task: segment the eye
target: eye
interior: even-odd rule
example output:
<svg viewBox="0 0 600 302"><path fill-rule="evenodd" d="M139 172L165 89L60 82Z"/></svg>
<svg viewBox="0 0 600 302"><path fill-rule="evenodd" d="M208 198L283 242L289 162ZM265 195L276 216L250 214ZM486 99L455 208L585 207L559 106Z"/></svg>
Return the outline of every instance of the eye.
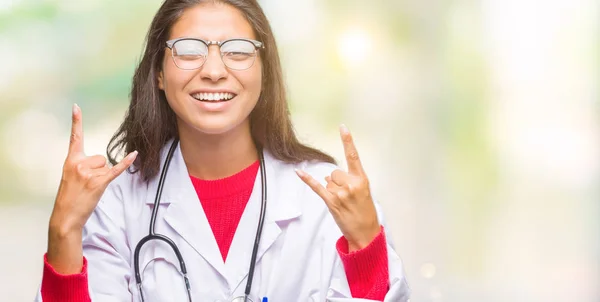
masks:
<svg viewBox="0 0 600 302"><path fill-rule="evenodd" d="M223 56L227 58L227 59L239 61L237 60L245 60L252 57L255 54L242 51L230 51L228 52L223 53Z"/></svg>
<svg viewBox="0 0 600 302"><path fill-rule="evenodd" d="M199 41L193 40L180 40L173 45L173 54L183 59L196 59L200 57L206 56L207 52L207 46L203 43Z"/></svg>

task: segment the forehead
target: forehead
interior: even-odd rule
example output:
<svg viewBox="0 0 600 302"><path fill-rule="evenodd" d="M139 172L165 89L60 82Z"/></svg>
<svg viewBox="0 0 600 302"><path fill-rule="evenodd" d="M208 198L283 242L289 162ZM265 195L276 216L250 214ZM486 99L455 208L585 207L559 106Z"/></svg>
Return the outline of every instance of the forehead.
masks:
<svg viewBox="0 0 600 302"><path fill-rule="evenodd" d="M185 37L193 37L207 40L220 41L232 38L243 38L256 39L252 28L250 24L239 10L229 5L221 3L205 3L194 6L183 11L180 17L171 28L169 39Z"/></svg>

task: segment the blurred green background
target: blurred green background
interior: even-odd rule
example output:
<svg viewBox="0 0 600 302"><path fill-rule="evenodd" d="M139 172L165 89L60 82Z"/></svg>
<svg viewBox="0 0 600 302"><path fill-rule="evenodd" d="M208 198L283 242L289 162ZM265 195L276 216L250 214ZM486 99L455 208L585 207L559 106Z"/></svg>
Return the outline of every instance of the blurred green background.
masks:
<svg viewBox="0 0 600 302"><path fill-rule="evenodd" d="M600 92L600 4L593 0L459 0L437 1L401 0L302 0L262 0L263 5L278 39L295 125L302 140L329 152L344 164L337 126L345 122L353 133L376 197L383 206L395 244L404 261L414 301L600 301ZM78 103L83 110L86 153L104 154L105 146L123 116L127 104L132 73L140 57L147 28L161 0L0 0L0 237L0 296L2 301L32 301L41 280L42 257L46 247L47 225L68 145L71 104Z"/></svg>

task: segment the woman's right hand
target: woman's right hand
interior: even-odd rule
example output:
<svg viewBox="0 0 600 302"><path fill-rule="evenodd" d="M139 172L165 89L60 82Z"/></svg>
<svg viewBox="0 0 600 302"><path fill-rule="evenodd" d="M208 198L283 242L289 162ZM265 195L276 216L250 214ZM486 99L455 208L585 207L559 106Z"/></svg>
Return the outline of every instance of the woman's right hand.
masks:
<svg viewBox="0 0 600 302"><path fill-rule="evenodd" d="M108 167L106 158L102 155L86 156L83 150L82 114L80 109L77 105L73 105L71 138L67 157L64 164L62 176L49 224L47 261L58 273L65 274L81 273L82 265L82 233L83 227L96 206L109 183L126 170L133 162L137 155L137 151L128 154L123 160L113 167Z"/></svg>

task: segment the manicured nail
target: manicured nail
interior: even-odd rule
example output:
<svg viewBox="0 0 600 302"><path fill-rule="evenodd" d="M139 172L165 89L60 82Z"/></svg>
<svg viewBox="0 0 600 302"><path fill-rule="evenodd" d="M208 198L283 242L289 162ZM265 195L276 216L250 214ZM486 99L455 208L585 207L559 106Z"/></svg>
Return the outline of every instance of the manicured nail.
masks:
<svg viewBox="0 0 600 302"><path fill-rule="evenodd" d="M75 115L80 109L79 107L75 102L72 107L72 110Z"/></svg>
<svg viewBox="0 0 600 302"><path fill-rule="evenodd" d="M340 127L341 132L345 134L349 133L349 131L346 125L345 124L341 124Z"/></svg>

